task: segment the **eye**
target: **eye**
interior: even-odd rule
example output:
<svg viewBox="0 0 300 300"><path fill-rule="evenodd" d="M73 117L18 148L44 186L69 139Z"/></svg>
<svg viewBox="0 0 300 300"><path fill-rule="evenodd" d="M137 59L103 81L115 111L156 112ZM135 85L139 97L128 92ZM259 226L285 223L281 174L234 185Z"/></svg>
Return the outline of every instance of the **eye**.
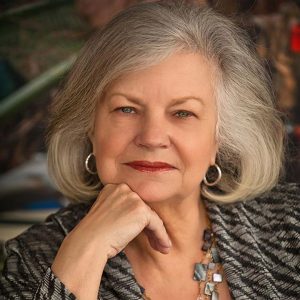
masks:
<svg viewBox="0 0 300 300"><path fill-rule="evenodd" d="M194 116L196 115L191 112L183 110L179 110L181 111L178 111L174 114L180 118L182 118L182 119Z"/></svg>
<svg viewBox="0 0 300 300"><path fill-rule="evenodd" d="M135 109L132 107L119 107L114 110L118 111L122 111L120 112L127 114L131 114L135 113Z"/></svg>

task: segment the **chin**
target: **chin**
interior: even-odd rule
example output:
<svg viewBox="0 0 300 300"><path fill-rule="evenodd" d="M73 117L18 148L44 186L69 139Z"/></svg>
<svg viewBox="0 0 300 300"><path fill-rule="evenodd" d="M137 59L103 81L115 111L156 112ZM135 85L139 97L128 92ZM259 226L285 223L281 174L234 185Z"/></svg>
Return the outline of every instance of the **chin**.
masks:
<svg viewBox="0 0 300 300"><path fill-rule="evenodd" d="M110 174L106 174L101 178L101 182L105 185L107 183L111 183L115 184L126 183L131 189L140 196L142 200L148 203L153 202L158 202L163 201L167 199L176 198L175 191L175 187L174 180L166 180L166 181L158 179L153 179L129 176L109 176Z"/></svg>
<svg viewBox="0 0 300 300"><path fill-rule="evenodd" d="M142 200L148 203L159 202L174 196L174 188L171 189L165 186L167 185L159 182L154 182L148 181L146 182L126 182L130 188L140 196Z"/></svg>

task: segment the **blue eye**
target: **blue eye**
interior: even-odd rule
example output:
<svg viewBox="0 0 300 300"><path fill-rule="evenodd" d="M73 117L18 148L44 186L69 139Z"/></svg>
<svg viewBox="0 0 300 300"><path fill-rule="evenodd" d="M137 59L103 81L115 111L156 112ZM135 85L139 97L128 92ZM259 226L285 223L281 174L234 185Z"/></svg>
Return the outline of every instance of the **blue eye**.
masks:
<svg viewBox="0 0 300 300"><path fill-rule="evenodd" d="M193 116L194 116L194 114L188 111L187 111L181 110L183 111L178 111L174 114L180 118L187 118Z"/></svg>
<svg viewBox="0 0 300 300"><path fill-rule="evenodd" d="M120 107L115 110L119 110L124 113L129 114L135 113L135 111L133 107Z"/></svg>

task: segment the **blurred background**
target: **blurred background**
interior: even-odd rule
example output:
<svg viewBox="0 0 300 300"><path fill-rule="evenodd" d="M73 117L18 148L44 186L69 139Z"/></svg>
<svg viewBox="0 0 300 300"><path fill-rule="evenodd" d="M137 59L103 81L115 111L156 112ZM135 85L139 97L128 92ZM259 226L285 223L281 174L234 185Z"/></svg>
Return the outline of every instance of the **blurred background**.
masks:
<svg viewBox="0 0 300 300"><path fill-rule="evenodd" d="M32 224L43 221L45 217L68 203L56 190L48 177L46 163L45 131L48 114L48 109L61 81L68 72L80 48L93 32L104 25L119 11L139 1L132 0L0 0L0 269L5 253L3 243L23 231ZM206 0L185 1L200 4L205 3L237 21L239 25L247 30L273 81L278 108L283 114L283 118L289 138L287 153L286 172L285 181L300 182L300 30L300 0Z"/></svg>

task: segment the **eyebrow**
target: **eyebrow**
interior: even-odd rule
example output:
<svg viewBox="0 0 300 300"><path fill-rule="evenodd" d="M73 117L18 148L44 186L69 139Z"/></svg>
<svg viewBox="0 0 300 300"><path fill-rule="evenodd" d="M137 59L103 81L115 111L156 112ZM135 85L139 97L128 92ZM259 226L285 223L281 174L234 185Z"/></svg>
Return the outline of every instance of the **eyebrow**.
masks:
<svg viewBox="0 0 300 300"><path fill-rule="evenodd" d="M172 105L176 105L184 103L190 100L194 100L198 102L202 105L204 105L204 103L203 99L195 96L184 96L186 97L175 98L177 99L172 99L173 102ZM127 95L123 93L119 92L115 92L117 93L111 93L113 94L109 95L109 98L111 98L114 96L120 96L124 97L131 102L132 102L138 105L142 105L143 104L139 99L138 97L135 97L131 95Z"/></svg>

